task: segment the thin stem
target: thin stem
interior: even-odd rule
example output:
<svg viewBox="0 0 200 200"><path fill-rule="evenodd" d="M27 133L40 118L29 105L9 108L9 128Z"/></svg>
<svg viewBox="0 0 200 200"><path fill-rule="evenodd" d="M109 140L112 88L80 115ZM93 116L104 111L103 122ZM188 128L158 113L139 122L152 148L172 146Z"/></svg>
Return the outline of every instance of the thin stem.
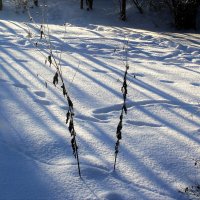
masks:
<svg viewBox="0 0 200 200"><path fill-rule="evenodd" d="M80 178L81 178L81 173L80 166L79 157L77 145L76 140L76 136L75 138L75 142L76 148L75 146L76 150L76 157L78 166L78 170Z"/></svg>
<svg viewBox="0 0 200 200"><path fill-rule="evenodd" d="M49 47L50 55L49 54L50 60L50 67L52 63L56 70L56 74L54 75L54 79L53 83L56 87L58 83L58 77L59 77L62 83L61 89L62 87L63 94L66 99L68 103L69 108L67 113L66 116L67 116L66 123L67 125L69 118L69 114L70 116L70 123L68 128L71 134L72 138L71 142L72 144L73 153L76 158L77 162L79 176L81 177L80 163L79 159L77 142L76 141L76 134L74 126L73 118L74 114L73 109L73 103L70 98L67 91L66 90L63 77L62 75L61 66L61 57L62 52L61 50L60 57L60 59L58 54L59 63L57 63L57 61L53 53L53 46L51 42L49 25L48 24L48 16L47 19L47 35L45 32L44 27L44 23L45 13L47 16L48 7L45 11L45 0L43 0L43 24L41 27L41 40L43 35L44 37L44 38ZM35 22L30 13L29 8L28 10L29 17L35 24ZM45 55L39 49L39 51L43 56ZM75 74L72 80L72 83L75 77L76 73ZM38 49L37 45L33 45ZM65 27L65 34L66 32L66 25ZM27 24L27 26L29 30L29 26ZM53 63L51 59L51 57L53 59Z"/></svg>

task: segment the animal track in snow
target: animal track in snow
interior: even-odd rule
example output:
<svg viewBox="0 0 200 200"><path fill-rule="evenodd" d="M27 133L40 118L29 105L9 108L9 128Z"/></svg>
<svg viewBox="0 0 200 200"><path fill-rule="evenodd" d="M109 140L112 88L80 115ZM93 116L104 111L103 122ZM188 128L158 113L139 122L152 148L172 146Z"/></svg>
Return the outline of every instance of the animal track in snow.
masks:
<svg viewBox="0 0 200 200"><path fill-rule="evenodd" d="M121 109L121 104L117 104L112 106L111 106L97 109L92 112L95 114L99 114L108 113L113 111L117 111Z"/></svg>
<svg viewBox="0 0 200 200"><path fill-rule="evenodd" d="M4 82L3 83L8 81L5 80L0 78L0 82Z"/></svg>
<svg viewBox="0 0 200 200"><path fill-rule="evenodd" d="M87 179L97 179L98 177L98 180L103 180L109 175L109 171L106 170L102 168L94 167L87 167L89 166L85 167L82 169L82 175L83 173L86 178L87 176Z"/></svg>
<svg viewBox="0 0 200 200"><path fill-rule="evenodd" d="M200 83L193 83L195 82L191 83L191 85L199 87L197 86L200 86Z"/></svg>
<svg viewBox="0 0 200 200"><path fill-rule="evenodd" d="M41 105L46 105L44 106L52 105L52 103L51 102L47 100L35 99L34 100L35 102Z"/></svg>
<svg viewBox="0 0 200 200"><path fill-rule="evenodd" d="M68 106L62 105L64 106L60 106L60 108L64 110L68 110Z"/></svg>
<svg viewBox="0 0 200 200"><path fill-rule="evenodd" d="M28 60L22 59L14 59L15 62L25 62L23 63L28 62Z"/></svg>
<svg viewBox="0 0 200 200"><path fill-rule="evenodd" d="M130 73L133 77L135 74L136 79L138 77L145 77L144 74L140 73Z"/></svg>
<svg viewBox="0 0 200 200"><path fill-rule="evenodd" d="M94 69L91 71L95 72L100 73L107 73L107 71L105 70Z"/></svg>
<svg viewBox="0 0 200 200"><path fill-rule="evenodd" d="M108 115L95 114L93 116L98 119L101 120L109 120L107 119L113 115L110 115L106 114Z"/></svg>
<svg viewBox="0 0 200 200"><path fill-rule="evenodd" d="M127 120L126 123L136 126L141 126L156 127L162 127L162 125L158 124L145 122L141 121L137 121Z"/></svg>
<svg viewBox="0 0 200 200"><path fill-rule="evenodd" d="M46 95L46 93L42 91L35 91L34 93L38 96L44 98Z"/></svg>
<svg viewBox="0 0 200 200"><path fill-rule="evenodd" d="M15 83L12 85L18 88L27 89L29 87L27 85L19 83Z"/></svg>
<svg viewBox="0 0 200 200"><path fill-rule="evenodd" d="M82 115L78 114L77 116L76 114L76 119L84 121L96 122L97 123L105 123L106 121L101 119L97 119L97 118L84 115Z"/></svg>
<svg viewBox="0 0 200 200"><path fill-rule="evenodd" d="M113 192L108 192L104 193L101 195L102 199L111 200L124 200L126 199L122 196L123 195L117 192L115 192L111 191Z"/></svg>
<svg viewBox="0 0 200 200"><path fill-rule="evenodd" d="M200 137L200 129L197 129L191 132L191 133L193 136Z"/></svg>
<svg viewBox="0 0 200 200"><path fill-rule="evenodd" d="M173 81L165 80L160 80L160 82L167 83L175 83Z"/></svg>
<svg viewBox="0 0 200 200"><path fill-rule="evenodd" d="M194 106L196 105L186 103L179 101L162 100L144 100L142 101L136 101L138 102L128 101L127 104L127 108L129 108L141 106L149 106L153 105L158 104L166 106L172 106L170 105L183 107L186 106ZM101 114L110 113L112 112L121 110L122 104L116 104L111 106L100 108L93 110L93 113L96 114Z"/></svg>
<svg viewBox="0 0 200 200"><path fill-rule="evenodd" d="M154 37L147 35L143 35L145 36L141 36L140 39L143 40L150 40Z"/></svg>

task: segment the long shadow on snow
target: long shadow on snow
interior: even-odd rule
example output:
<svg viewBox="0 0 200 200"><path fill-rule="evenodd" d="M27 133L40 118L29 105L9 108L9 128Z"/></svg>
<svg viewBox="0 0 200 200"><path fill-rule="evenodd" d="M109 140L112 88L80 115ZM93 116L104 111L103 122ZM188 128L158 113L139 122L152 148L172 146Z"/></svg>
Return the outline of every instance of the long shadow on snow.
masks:
<svg viewBox="0 0 200 200"><path fill-rule="evenodd" d="M88 78L92 81L102 86L110 92L120 97L119 93L114 90L113 89L109 87L105 84L101 82L96 79L95 79L90 75L88 73L84 72L79 69L77 69L78 72ZM70 46L69 45L67 49L69 50L69 47L71 52L76 52L77 54L77 49L74 48ZM63 60L62 59L62 63L63 63L69 66L73 69L75 68L70 64L70 63ZM56 40L61 43L62 41L56 37L52 36L53 39ZM106 64L99 61L101 63L98 63L104 65ZM29 57L31 56L27 54L28 58ZM35 28L34 25L33 28ZM30 58L33 59L33 58L34 57ZM114 67L113 70L114 72ZM46 53L48 53L47 51ZM91 56L90 58L92 58Z"/></svg>
<svg viewBox="0 0 200 200"><path fill-rule="evenodd" d="M19 101L15 103L18 103L24 109L25 109L28 114L33 116L36 120L36 122L41 124L42 122L42 125L48 133L52 133L52 135L55 139L59 139L60 143L64 143L62 142L66 139L63 138L59 138L61 137L54 134L56 133L51 131L53 130L50 130L50 127L47 126L47 124L39 119L38 118L37 113L33 113L33 110L29 109L29 107L23 103L23 100L19 100L18 98ZM36 182L37 185L39 185L39 189L42 190L43 194L42 192L43 195L41 195L40 191L37 191L38 187L35 187L34 189L35 195L32 195L32 197L36 197L37 199L37 195L35 194L39 194L41 198L43 196L46 189L44 189L43 184L38 184L37 181L38 180L34 181L34 177L36 177L37 176L32 174L34 173L31 173L33 177L31 177L31 179L33 184ZM10 74L8 70L2 67L3 68L1 68L8 77L10 77L11 80L14 80L14 82L18 82L17 80L15 81L15 77L12 76L12 74ZM51 190L51 192L50 193L49 188L47 188L47 190L48 198L53 198L54 194L58 193L57 192L53 193L55 192ZM44 163L42 162L46 163L45 161L41 160L36 160L38 159L31 155L26 155L26 152L25 154L26 156L32 159ZM52 116L52 120L56 120L56 116L52 115L47 108L42 108L46 111L48 111L50 116ZM15 72L19 74L18 75L25 79L27 78L21 75L16 69L12 67ZM24 168L23 175L27 173L24 172L25 171L27 170L30 171L25 167L24 162L23 166L23 170ZM26 195L26 193L22 191L21 192L19 197L21 198L24 195ZM29 187L31 187L28 182L27 184L28 190L25 186L25 190L26 188L28 192L29 191ZM31 94L28 90L27 92L30 97L33 97L32 92ZM5 60L2 61L9 66L10 66L8 62ZM45 177L49 177L49 175L44 175L45 173L46 172L42 173ZM6 105L4 108L4 113L6 113ZM60 122L60 121L55 122L59 124L62 126L62 125ZM15 186L13 187L17 189L19 185ZM71 149L69 146L69 150L71 153ZM54 180L50 181L48 182L54 182ZM71 197L70 193L69 195L69 199ZM63 145L67 147L67 145L65 144ZM14 163L16 167L16 163L14 161ZM10 191L10 194L12 194L12 191ZM24 64L23 67L26 67ZM48 185L46 184L44 183L44 185ZM12 93L11 90L10 93ZM41 183L40 180L39 182ZM9 92L8 90L7 92ZM39 174L38 176L40 176ZM28 82L28 79L27 80ZM15 195L16 197L16 194ZM67 194L66 195L67 197ZM46 199L46 196L45 197Z"/></svg>
<svg viewBox="0 0 200 200"><path fill-rule="evenodd" d="M112 176L118 179L122 179L119 181L121 181L126 184L131 184L131 186L141 188L148 191L152 192L161 193L161 195L165 195L176 198L178 193L178 191L167 184L165 180L160 177L150 168L143 163L142 158L139 158L128 150L125 144L125 139L124 139L121 144L121 152L129 159L121 158L119 154L118 163L121 166L120 162L125 163L126 167L129 166L130 169L135 168L137 172L141 175L140 176L144 177L149 180L148 181L152 182L152 185L156 185L156 186L160 187L160 189L166 188L166 193L168 193L169 194L162 193L159 191L154 190L146 186L138 184L129 178L123 176L123 171L127 169L123 168L121 169L117 169L117 172L112 174ZM104 148L108 150L107 151L112 153L113 151L113 158L114 160L114 143L113 139L100 128L97 124L94 123L92 124L93 128L93 137L94 135L96 141L104 141ZM89 152L93 152L94 156L98 156L99 157L100 155L97 149L97 145L87 141L88 140L82 137L78 139L80 139L80 144L84 144L85 143L87 144L87 148L89 148ZM105 153L101 152L101 160L106 160L107 155L109 154L104 151ZM110 152L111 147L110 143L111 144L113 144L113 148ZM96 133L102 133L100 137L99 134L94 134ZM180 178L182 178L182 174L179 174ZM111 167L113 163L110 163ZM102 148L103 143L100 147ZM112 187L109 188L112 189Z"/></svg>
<svg viewBox="0 0 200 200"><path fill-rule="evenodd" d="M144 84L141 85L141 86L145 88L147 89L151 89L153 91L151 92L157 93L161 96L171 100L177 100L177 99L173 97L173 98L167 94L155 89L154 87L153 90L151 86L146 86L144 87ZM177 129L176 127L172 127L172 129L173 129L177 130ZM142 163L139 163L138 166L141 166ZM160 180L157 180L157 178L155 178L156 182ZM93 61L94 62L96 62L95 58ZM178 130L179 131L182 132L182 130ZM174 192L172 189L172 194ZM150 173L149 170L148 173ZM89 59L91 59L90 57ZM97 83L99 83L98 81ZM108 87L107 89L109 89ZM128 153L127 151L126 153Z"/></svg>
<svg viewBox="0 0 200 200"><path fill-rule="evenodd" d="M149 90L149 89L156 94L158 94L166 99L168 99L173 102L178 102L179 100L172 96L164 92L157 89L158 88L153 88L152 86L144 87L144 83L143 82L142 88L145 88ZM99 64L101 66L105 66L105 63L104 63L93 57L88 54L85 53L81 51L81 53L85 55L86 58L88 58L88 60L92 60L92 62ZM82 70L79 70L79 73L81 73L87 77L94 81L98 84L102 85L107 89L110 91L110 88L109 88L104 84L101 83L97 80L92 77L91 77L86 73L80 71ZM105 67L108 68L117 74L121 76L123 72L120 71L115 69L108 66ZM195 109L190 107L190 108L185 107L184 109L193 114L195 113L193 112L190 111ZM77 49L70 47L71 52L76 52L77 54ZM58 38L54 37L52 37L60 42L61 42ZM69 65L69 63L66 63L65 61L65 63ZM67 49L69 50L69 46ZM114 93L115 94L116 94L115 90ZM172 128L175 129L175 127ZM181 101L180 103L182 104ZM63 62L64 64L64 61ZM140 85L141 87L141 84Z"/></svg>
<svg viewBox="0 0 200 200"><path fill-rule="evenodd" d="M52 132L52 128L46 122L39 118L37 112L33 111L30 107L30 106L25 103L24 104L24 99L17 99L16 98L15 103L21 107L23 111L25 111L28 115L33 117L35 123L37 124L41 124L45 131L44 132L52 137L56 140L57 140L62 144L61 146L66 146L68 145L64 142L66 139L55 133L57 132L53 131ZM49 113L47 114L51 117L51 121L52 120L61 127L66 129L66 127L58 120L56 116L52 113L44 106L40 106L40 109L44 110L44 112ZM9 77L13 80L15 80L15 79L6 69L2 68L1 68L4 72ZM7 106L6 104L2 107L2 111L5 113L7 113ZM26 89L26 93L27 93L29 97L34 98L33 94L27 90ZM13 95L13 91L7 91L8 94L9 92L12 96ZM28 150L28 146L27 146L25 141L24 140L25 145L27 148ZM33 155L29 155L29 156L34 158L35 159ZM24 150L26 150L25 148Z"/></svg>
<svg viewBox="0 0 200 200"><path fill-rule="evenodd" d="M184 103L185 102L180 102L180 100L171 95L160 90L156 88L141 81L134 82L134 84L136 84L141 87L146 89L149 91L153 91L151 92L157 94L163 98L168 100L172 102L180 103L182 106ZM117 73L116 74L121 76L123 73L120 69L120 71L115 69L108 66L105 67L105 63L104 63L97 59L83 52L81 52L87 59L104 67L107 69L107 68L113 72ZM188 136L186 132L175 126L169 124L168 122L160 120L160 121L161 122L167 126L185 135L186 136ZM79 70L79 73L81 73L87 77L94 81L98 84L102 86L103 86L110 91L108 87L104 84L95 79L86 73L85 72L81 72L81 70ZM196 115L193 107L183 106L182 108L192 114ZM71 47L70 46L71 51L75 51L77 50ZM63 62L69 65L69 63L66 63L64 60ZM195 138L191 138L191 139L196 140ZM115 90L113 94L116 94ZM116 96L120 96L119 94ZM198 117L200 116L198 115L197 115ZM158 119L155 120L157 120L159 121ZM195 141L198 142L200 141ZM154 117L155 119L155 116Z"/></svg>
<svg viewBox="0 0 200 200"><path fill-rule="evenodd" d="M22 108L30 115L31 114L35 120L36 123L42 124L42 125L48 133L49 135L51 132L51 136L58 140L62 143L63 143L62 146L63 146L67 145L63 142L66 140L62 138L53 132L52 131L51 129L45 121L38 119L37 113L35 113L25 104L24 104L23 100L19 100L18 98L19 101L15 103L19 103L17 104L23 107ZM65 123L60 122L54 114L50 112L51 111L43 106L41 106L41 109L45 110L43 111L47 113L55 123L60 125L60 127L62 127L66 129L66 128L63 124ZM21 84L18 80L13 77L8 70L9 68L7 69L2 66L1 68L8 77L16 83L20 83ZM15 68L11 66L12 69L13 70L20 76L27 81L29 81L27 78L22 75L22 73L19 73ZM29 90L26 90L27 93L30 98L31 96L31 99L35 99L35 98L32 92L29 92ZM10 65L6 60L2 59L5 64L6 62L7 66L10 66ZM26 68L26 66L25 65L21 63L21 65L25 70ZM12 55L9 55L9 54L6 50L5 52L6 54L10 56L12 57ZM4 109L6 113L6 104L4 108ZM12 91L9 92L12 94ZM29 69L28 72L30 73ZM13 59L15 59L14 57Z"/></svg>
<svg viewBox="0 0 200 200"><path fill-rule="evenodd" d="M1 199L13 199L11 198L20 199L25 199L29 198L34 199L55 199L57 195L57 191L48 186L52 184L52 183L56 184L56 181L52 178L34 161L29 159L23 155L11 148L5 144L0 142L1 143L0 150L0 163L1 163L0 167L1 171L0 192Z"/></svg>

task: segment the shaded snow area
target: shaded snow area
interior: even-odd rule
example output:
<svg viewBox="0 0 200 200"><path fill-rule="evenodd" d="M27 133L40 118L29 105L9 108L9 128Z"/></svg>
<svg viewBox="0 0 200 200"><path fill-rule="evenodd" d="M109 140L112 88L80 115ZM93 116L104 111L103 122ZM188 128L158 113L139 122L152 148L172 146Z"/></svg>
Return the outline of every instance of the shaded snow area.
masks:
<svg viewBox="0 0 200 200"><path fill-rule="evenodd" d="M199 171L194 165L194 160L199 159L200 149L200 35L196 33L184 33L160 32L134 28L134 21L127 22L128 27L117 19L117 9L113 10L109 8L105 9L105 1L94 2L94 11L79 10L79 1L71 0L48 1L49 10L42 12L44 7L30 9L30 14L37 23L30 23L27 12L23 13L20 9L16 11L13 4L5 0L4 10L0 12L0 164L0 200L7 200L90 200L94 199L117 200L157 200L188 199L180 191L200 180ZM82 178L79 178L76 162L71 150L71 136L65 123L67 108L67 103L60 90L60 79L57 89L52 83L55 72L54 66L45 65L45 60L49 53L49 48L44 38L40 39L40 25L42 21L50 23L44 26L45 30L49 29L50 39L55 56L62 66L62 72L67 90L74 104L75 114L74 121L76 130ZM128 62L130 67L127 74L128 92L127 101L128 113L125 117L117 162L116 171L113 171L114 155L114 150L116 139L116 131L123 99L121 89L125 68L124 64L125 54L123 48L128 45ZM110 5L116 5L116 1L110 1ZM58 11L53 6L53 2L57 7ZM33 46L37 42L38 47Z"/></svg>

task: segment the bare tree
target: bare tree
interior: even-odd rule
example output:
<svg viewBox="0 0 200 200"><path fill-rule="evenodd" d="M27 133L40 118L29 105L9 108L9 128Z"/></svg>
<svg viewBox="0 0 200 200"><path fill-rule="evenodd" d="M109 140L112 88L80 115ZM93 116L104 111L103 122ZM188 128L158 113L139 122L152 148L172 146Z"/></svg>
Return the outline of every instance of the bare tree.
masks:
<svg viewBox="0 0 200 200"><path fill-rule="evenodd" d="M196 24L197 14L198 8L200 4L200 1L198 0L171 0L172 2L172 7L174 18L174 20L176 28L181 29L196 29Z"/></svg>
<svg viewBox="0 0 200 200"><path fill-rule="evenodd" d="M3 4L2 0L0 0L0 10L4 9L3 8Z"/></svg>
<svg viewBox="0 0 200 200"><path fill-rule="evenodd" d="M83 0L80 0L80 9L83 9Z"/></svg>
<svg viewBox="0 0 200 200"><path fill-rule="evenodd" d="M34 0L34 5L38 7L38 0Z"/></svg>
<svg viewBox="0 0 200 200"><path fill-rule="evenodd" d="M173 16L174 22L175 25L177 29L196 29L196 24L198 9L200 4L200 0L146 0L148 6L155 9L156 10L166 9L167 7L170 8L171 11Z"/></svg>
<svg viewBox="0 0 200 200"><path fill-rule="evenodd" d="M126 0L122 0L121 3L121 13L120 14L121 20L126 21L127 17L126 19Z"/></svg>
<svg viewBox="0 0 200 200"><path fill-rule="evenodd" d="M93 0L86 0L87 9L88 11L93 9Z"/></svg>

